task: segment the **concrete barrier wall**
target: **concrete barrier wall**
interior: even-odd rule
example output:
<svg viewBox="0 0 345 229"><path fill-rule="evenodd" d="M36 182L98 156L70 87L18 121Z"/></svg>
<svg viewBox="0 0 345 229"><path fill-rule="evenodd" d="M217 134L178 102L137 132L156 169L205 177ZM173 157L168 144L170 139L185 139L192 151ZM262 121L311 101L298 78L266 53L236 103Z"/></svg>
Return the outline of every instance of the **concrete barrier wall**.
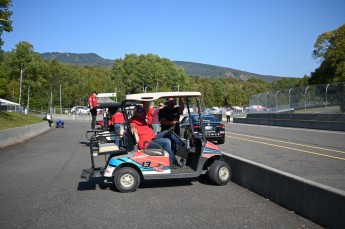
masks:
<svg viewBox="0 0 345 229"><path fill-rule="evenodd" d="M300 113L296 114L292 113L293 114L281 113L251 113L246 116L248 118L273 119L288 120L315 121L326 121L341 122L345 123L345 114L332 114L320 113L316 114L306 113Z"/></svg>
<svg viewBox="0 0 345 229"><path fill-rule="evenodd" d="M59 119L64 120L92 120L91 115L80 115L64 114L54 114L53 117L53 121L55 121ZM100 119L101 117L99 116L96 118Z"/></svg>
<svg viewBox="0 0 345 229"><path fill-rule="evenodd" d="M286 208L327 228L345 228L345 192L328 186L292 175L273 168L250 161L230 154L224 154L224 157L231 167L232 171L232 181Z"/></svg>
<svg viewBox="0 0 345 229"><path fill-rule="evenodd" d="M0 148L20 142L40 134L50 129L51 127L50 128L48 124L45 120L45 122L40 123L21 127L8 129L4 130L0 130Z"/></svg>
<svg viewBox="0 0 345 229"><path fill-rule="evenodd" d="M333 121L310 120L306 120L284 119L272 119L268 117L263 116L260 118L249 118L251 117L243 118L234 118L233 121L235 123L243 123L250 124L265 125L278 126L291 127L302 128L317 129L330 130L341 131L345 131L345 122Z"/></svg>

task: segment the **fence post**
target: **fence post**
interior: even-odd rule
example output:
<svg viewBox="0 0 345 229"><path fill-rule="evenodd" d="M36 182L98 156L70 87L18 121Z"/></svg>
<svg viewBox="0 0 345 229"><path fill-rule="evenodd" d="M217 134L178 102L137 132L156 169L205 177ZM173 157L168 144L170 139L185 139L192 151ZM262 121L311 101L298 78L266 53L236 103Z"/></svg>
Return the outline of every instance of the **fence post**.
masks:
<svg viewBox="0 0 345 229"><path fill-rule="evenodd" d="M307 107L306 100L306 94L309 87L310 86L307 86L305 92L305 113L306 111L306 105Z"/></svg>
<svg viewBox="0 0 345 229"><path fill-rule="evenodd" d="M277 96L279 92L279 89L276 94L276 113L278 113L277 99Z"/></svg>
<svg viewBox="0 0 345 229"><path fill-rule="evenodd" d="M291 97L290 99L291 95L292 94L290 94L292 89L294 88L290 88L289 91L289 113L291 113Z"/></svg>
<svg viewBox="0 0 345 229"><path fill-rule="evenodd" d="M327 102L328 98L328 94L327 96L329 84L327 84L326 89L326 95L325 96L326 100L325 98L326 102L325 100L326 103L325 107L326 105L326 109L327 111L327 106L328 100Z"/></svg>

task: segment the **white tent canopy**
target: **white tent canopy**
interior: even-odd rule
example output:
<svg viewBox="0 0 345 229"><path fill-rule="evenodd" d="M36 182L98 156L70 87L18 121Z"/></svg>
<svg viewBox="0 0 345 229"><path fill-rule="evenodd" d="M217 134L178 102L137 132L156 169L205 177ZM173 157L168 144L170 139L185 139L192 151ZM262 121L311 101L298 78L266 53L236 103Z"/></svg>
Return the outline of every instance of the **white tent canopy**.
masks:
<svg viewBox="0 0 345 229"><path fill-rule="evenodd" d="M3 99L0 98L0 105L3 106L18 106L21 104L13 102Z"/></svg>

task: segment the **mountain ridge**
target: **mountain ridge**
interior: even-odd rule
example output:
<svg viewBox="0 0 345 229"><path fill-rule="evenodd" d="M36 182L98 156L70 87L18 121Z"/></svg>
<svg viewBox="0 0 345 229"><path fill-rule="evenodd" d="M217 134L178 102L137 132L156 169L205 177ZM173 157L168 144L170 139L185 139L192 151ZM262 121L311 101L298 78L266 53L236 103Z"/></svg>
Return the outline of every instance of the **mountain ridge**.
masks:
<svg viewBox="0 0 345 229"><path fill-rule="evenodd" d="M231 68L212 65L206 64L183 61L173 61L176 65L184 69L185 73L190 76L194 76L208 78L233 78L245 81L251 78L258 78L268 82L272 82L274 80L283 78L279 76L263 75L257 74ZM96 66L112 68L114 61L115 60L105 59L94 53L84 53L76 54L78 53L58 52L46 52L40 54L43 59L50 61L54 59L62 63L66 64L70 64L80 66Z"/></svg>

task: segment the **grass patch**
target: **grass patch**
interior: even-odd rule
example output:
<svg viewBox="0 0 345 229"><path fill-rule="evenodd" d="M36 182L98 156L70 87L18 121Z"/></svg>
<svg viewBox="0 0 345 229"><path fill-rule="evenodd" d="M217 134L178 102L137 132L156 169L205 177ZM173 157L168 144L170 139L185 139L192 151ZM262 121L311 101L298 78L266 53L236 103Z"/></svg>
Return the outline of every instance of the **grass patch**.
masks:
<svg viewBox="0 0 345 229"><path fill-rule="evenodd" d="M35 115L17 113L15 112L0 112L0 130L1 130L18 127L25 126L38 123L45 122L41 117L33 116Z"/></svg>

